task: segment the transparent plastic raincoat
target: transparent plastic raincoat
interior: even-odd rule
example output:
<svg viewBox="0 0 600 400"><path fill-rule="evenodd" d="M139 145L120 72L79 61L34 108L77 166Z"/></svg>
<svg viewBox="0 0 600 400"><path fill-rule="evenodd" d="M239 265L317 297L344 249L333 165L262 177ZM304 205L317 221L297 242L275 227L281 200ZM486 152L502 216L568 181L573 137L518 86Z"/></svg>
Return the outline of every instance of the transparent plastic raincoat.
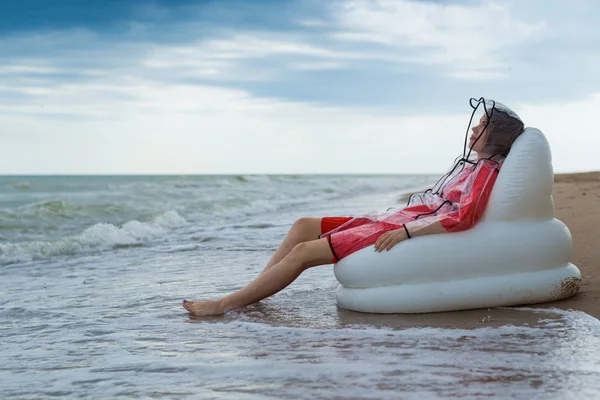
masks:
<svg viewBox="0 0 600 400"><path fill-rule="evenodd" d="M336 261L363 248L373 245L381 235L387 231L401 229L405 231L408 238L424 235L467 230L476 224L483 214L503 161L507 155L513 142L523 130L523 124L518 115L500 103L481 98L470 101L473 112L470 120L462 156L457 159L450 170L431 188L422 193L412 195L405 208L398 210L390 210L381 214L372 214L354 218L334 229L319 235L328 239ZM473 143L468 146L468 138L475 115L479 110L482 115L481 123L486 125L476 137L471 136ZM481 138L485 143L480 152L485 154L487 158L481 158L471 150Z"/></svg>

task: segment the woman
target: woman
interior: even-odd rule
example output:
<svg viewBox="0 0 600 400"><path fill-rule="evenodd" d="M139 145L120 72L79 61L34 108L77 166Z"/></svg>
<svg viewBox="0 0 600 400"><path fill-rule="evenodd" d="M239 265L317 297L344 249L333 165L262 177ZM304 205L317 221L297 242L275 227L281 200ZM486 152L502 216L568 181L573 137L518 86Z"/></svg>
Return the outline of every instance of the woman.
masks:
<svg viewBox="0 0 600 400"><path fill-rule="evenodd" d="M471 99L473 110L472 120L478 108L482 105L485 112L473 129L468 144L468 153L466 138L462 157L457 160L450 172L443 176L434 187L421 194L412 195L406 208L377 216L347 217L302 218L295 222L284 240L259 276L248 285L234 293L215 301L183 301L183 307L193 315L218 315L232 309L243 307L275 294L293 282L302 272L311 267L333 263L363 248L373 245L376 252L387 251L400 242L417 236L460 231L469 229L481 218L500 168L514 141L523 131L523 123L515 113L501 104L481 98L479 100ZM470 157L472 151L478 155L475 159Z"/></svg>

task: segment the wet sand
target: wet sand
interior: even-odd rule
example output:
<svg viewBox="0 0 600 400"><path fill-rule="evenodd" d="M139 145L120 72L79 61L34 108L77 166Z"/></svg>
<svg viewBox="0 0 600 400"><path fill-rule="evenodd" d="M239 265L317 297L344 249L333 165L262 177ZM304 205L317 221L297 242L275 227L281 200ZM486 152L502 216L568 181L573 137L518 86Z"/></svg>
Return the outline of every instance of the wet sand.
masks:
<svg viewBox="0 0 600 400"><path fill-rule="evenodd" d="M579 293L568 299L560 301L538 305L535 307L554 307L566 310L571 309L581 311L600 319L600 172L588 172L590 173L566 174L559 174L555 176L555 183L553 189L553 194L555 206L555 217L562 221L568 226L573 238L573 250L571 261L580 269L583 279Z"/></svg>

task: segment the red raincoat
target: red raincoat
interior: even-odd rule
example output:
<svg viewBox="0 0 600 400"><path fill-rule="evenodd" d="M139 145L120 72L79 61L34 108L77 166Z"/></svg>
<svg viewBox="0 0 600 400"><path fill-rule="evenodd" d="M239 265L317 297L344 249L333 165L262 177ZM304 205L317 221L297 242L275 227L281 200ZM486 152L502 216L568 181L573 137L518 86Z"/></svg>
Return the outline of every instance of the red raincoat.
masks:
<svg viewBox="0 0 600 400"><path fill-rule="evenodd" d="M373 245L382 234L391 230L404 229L404 224L412 237L427 234L464 231L470 228L476 224L483 214L501 166L498 162L483 159L478 161L476 165L469 165L447 182L439 194L426 193L413 196L408 206L403 209L382 215L357 217L328 232L324 232L320 237L327 237L336 260L341 259L363 248Z"/></svg>

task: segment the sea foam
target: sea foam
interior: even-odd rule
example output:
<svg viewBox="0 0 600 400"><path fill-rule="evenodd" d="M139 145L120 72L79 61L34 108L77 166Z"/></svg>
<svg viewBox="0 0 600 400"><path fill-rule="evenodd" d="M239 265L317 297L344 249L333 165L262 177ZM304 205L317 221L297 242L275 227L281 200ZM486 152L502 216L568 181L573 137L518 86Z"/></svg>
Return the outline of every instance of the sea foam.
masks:
<svg viewBox="0 0 600 400"><path fill-rule="evenodd" d="M87 251L95 251L113 248L142 245L149 241L165 235L170 230L187 225L187 221L175 211L169 211L156 216L153 221L143 222L135 220L129 221L119 226L107 223L98 223L88 228L79 234L64 237L56 240L42 241L17 242L0 244L0 264L4 265L46 259L51 257L71 255Z"/></svg>

